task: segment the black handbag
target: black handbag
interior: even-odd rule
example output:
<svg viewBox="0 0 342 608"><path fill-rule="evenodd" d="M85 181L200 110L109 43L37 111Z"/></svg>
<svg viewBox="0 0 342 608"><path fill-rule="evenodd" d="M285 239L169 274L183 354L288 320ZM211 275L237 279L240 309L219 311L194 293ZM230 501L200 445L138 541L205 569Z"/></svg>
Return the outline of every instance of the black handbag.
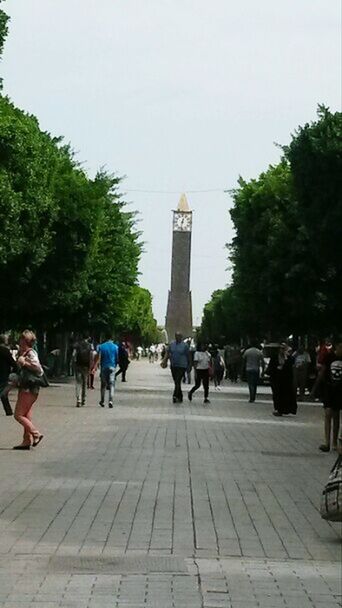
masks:
<svg viewBox="0 0 342 608"><path fill-rule="evenodd" d="M30 370L26 368L21 368L19 372L19 387L23 389L44 388L48 387L49 383L45 372L40 376Z"/></svg>

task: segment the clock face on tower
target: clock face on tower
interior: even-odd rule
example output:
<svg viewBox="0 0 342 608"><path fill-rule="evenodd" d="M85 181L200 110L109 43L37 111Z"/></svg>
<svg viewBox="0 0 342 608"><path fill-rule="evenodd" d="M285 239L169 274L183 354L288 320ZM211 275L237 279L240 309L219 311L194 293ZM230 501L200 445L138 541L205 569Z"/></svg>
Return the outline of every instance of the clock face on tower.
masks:
<svg viewBox="0 0 342 608"><path fill-rule="evenodd" d="M175 214L174 212L173 225L173 230L176 231L188 232L191 231L191 213L177 212Z"/></svg>

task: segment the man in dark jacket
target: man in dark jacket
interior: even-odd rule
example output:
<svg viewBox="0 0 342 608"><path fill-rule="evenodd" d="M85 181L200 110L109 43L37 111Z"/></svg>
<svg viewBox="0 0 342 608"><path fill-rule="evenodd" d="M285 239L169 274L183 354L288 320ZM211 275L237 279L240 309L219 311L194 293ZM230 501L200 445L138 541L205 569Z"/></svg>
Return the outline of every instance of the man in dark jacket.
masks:
<svg viewBox="0 0 342 608"><path fill-rule="evenodd" d="M122 375L122 382L126 382L126 374L128 367L130 363L128 350L126 344L123 342L118 345L118 354L119 370L116 372L115 377L116 379L121 373Z"/></svg>
<svg viewBox="0 0 342 608"><path fill-rule="evenodd" d="M13 415L12 409L7 394L2 395L2 393L7 386L10 373L17 371L17 365L11 354L11 353L8 347L8 339L6 335L2 334L0 336L0 394L3 407L5 412L7 416Z"/></svg>
<svg viewBox="0 0 342 608"><path fill-rule="evenodd" d="M183 399L181 384L184 375L189 366L189 347L187 343L183 341L183 337L180 332L176 332L175 337L175 341L171 342L161 363L161 367L167 367L167 361L170 359L172 377L174 382L173 403L181 403Z"/></svg>

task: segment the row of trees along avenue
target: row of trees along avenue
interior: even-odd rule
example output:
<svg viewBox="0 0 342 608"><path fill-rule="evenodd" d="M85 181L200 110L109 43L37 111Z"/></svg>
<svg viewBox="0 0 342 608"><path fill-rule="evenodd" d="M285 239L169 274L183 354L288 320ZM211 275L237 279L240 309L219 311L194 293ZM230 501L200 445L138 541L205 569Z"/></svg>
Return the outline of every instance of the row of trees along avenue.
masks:
<svg viewBox="0 0 342 608"><path fill-rule="evenodd" d="M148 342L157 339L157 328L152 312L151 294L137 285L138 265L142 247L134 213L128 211L119 193L120 178L101 171L91 180L75 159L72 150L59 139L41 131L37 119L15 107L7 97L0 95L0 221L1 229L0 252L0 330L17 329L29 325L38 331L52 334L88 329L93 335L109 328L119 333L126 332L135 340ZM7 34L8 17L0 9L0 54Z"/></svg>
<svg viewBox="0 0 342 608"><path fill-rule="evenodd" d="M253 336L277 339L291 334L324 336L341 332L342 306L342 113L330 113L328 108L319 106L317 120L298 129L288 146L283 148L282 158L277 166L271 166L256 179L246 181L240 178L236 189L232 192L233 206L230 213L235 229L235 237L228 247L233 276L231 285L213 293L211 300L205 307L201 330L203 337L220 343L236 341Z"/></svg>

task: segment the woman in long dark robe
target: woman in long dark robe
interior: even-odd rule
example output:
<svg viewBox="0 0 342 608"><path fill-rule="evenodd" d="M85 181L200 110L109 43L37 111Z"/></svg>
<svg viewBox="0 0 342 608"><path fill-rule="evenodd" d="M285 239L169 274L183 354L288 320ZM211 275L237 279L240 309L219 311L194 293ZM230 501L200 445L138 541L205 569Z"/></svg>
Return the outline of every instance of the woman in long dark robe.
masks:
<svg viewBox="0 0 342 608"><path fill-rule="evenodd" d="M271 357L268 368L268 373L270 377L272 392L274 407L273 415L280 416L290 414L296 414L297 410L296 392L295 390L293 374L293 359L286 344L281 344L278 352Z"/></svg>

